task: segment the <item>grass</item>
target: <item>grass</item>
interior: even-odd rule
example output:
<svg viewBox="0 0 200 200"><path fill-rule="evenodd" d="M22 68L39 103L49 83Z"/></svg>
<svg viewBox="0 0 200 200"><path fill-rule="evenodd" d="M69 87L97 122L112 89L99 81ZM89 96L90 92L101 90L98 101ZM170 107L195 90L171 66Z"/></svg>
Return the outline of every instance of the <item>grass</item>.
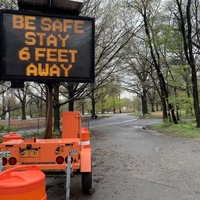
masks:
<svg viewBox="0 0 200 200"><path fill-rule="evenodd" d="M163 122L150 126L150 128L151 128L158 131L163 132L170 135L180 137L187 138L200 139L200 128L197 128L196 124L194 121L194 119L189 119L188 116L184 115L184 113L180 113L182 114L182 121L177 124L171 123L167 121ZM145 118L161 118L162 120L162 112L152 112L151 114L143 116ZM134 113L134 114L136 117L138 113Z"/></svg>
<svg viewBox="0 0 200 200"><path fill-rule="evenodd" d="M153 129L155 129L159 131L164 132L171 135L176 136L187 138L196 138L194 139L200 138L200 128L198 128L196 127L196 123L188 122L182 122L178 124L175 124L167 122L162 122L153 126Z"/></svg>
<svg viewBox="0 0 200 200"><path fill-rule="evenodd" d="M183 117L182 121L177 124L172 123L168 122L169 121L159 123L151 126L149 127L160 132L164 132L165 133L173 136L187 138L200 139L200 128L197 128L196 123L191 118L190 121L188 117L186 117L182 112L182 117ZM162 118L162 112L153 112L152 114L146 115L140 118ZM134 116L138 116L138 113L133 113Z"/></svg>
<svg viewBox="0 0 200 200"><path fill-rule="evenodd" d="M134 112L129 115L132 115L138 117L142 116L141 115L141 112Z"/></svg>

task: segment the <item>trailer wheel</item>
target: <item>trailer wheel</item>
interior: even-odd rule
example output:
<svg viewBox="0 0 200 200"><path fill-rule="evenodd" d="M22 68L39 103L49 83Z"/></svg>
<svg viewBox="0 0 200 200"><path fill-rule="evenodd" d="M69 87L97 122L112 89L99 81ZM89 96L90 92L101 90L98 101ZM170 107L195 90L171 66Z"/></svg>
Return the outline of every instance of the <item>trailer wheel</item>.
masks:
<svg viewBox="0 0 200 200"><path fill-rule="evenodd" d="M92 172L85 172L83 173L82 174L82 189L84 194L91 194L91 192L90 192L92 188Z"/></svg>

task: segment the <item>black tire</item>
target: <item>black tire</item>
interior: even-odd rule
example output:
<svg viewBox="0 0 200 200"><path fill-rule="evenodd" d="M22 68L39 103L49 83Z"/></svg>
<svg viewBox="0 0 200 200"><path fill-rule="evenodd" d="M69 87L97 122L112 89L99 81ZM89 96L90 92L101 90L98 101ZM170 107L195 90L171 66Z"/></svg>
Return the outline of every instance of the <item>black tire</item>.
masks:
<svg viewBox="0 0 200 200"><path fill-rule="evenodd" d="M91 194L92 184L92 172L85 172L83 173L82 174L82 190L84 194Z"/></svg>

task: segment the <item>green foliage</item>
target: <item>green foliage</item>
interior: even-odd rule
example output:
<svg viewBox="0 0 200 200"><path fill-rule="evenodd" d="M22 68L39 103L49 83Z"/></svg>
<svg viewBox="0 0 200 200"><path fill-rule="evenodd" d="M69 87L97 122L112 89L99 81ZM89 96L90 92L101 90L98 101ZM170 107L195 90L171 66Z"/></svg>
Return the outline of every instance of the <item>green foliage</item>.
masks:
<svg viewBox="0 0 200 200"><path fill-rule="evenodd" d="M6 134L11 132L16 131L16 129L9 127L8 127L1 125L0 128L0 130L2 134L0 134L0 144L2 141L2 137Z"/></svg>
<svg viewBox="0 0 200 200"><path fill-rule="evenodd" d="M17 129L9 127L4 127L4 131L6 132L10 132L18 130Z"/></svg>
<svg viewBox="0 0 200 200"><path fill-rule="evenodd" d="M187 65L178 65L178 62L177 65L171 65L168 71L167 81L169 86L171 90L169 100L170 103L180 110L184 111L188 118L189 117L193 116L193 99L191 93L190 95L191 90L190 92L191 87L189 78L190 76L190 71ZM172 61L175 62L177 61Z"/></svg>
<svg viewBox="0 0 200 200"><path fill-rule="evenodd" d="M2 125L0 125L0 131L4 130L4 126Z"/></svg>
<svg viewBox="0 0 200 200"><path fill-rule="evenodd" d="M168 70L169 76L168 74L167 81L169 85L169 86L173 87L177 87L183 90L184 89L186 88L186 82L187 80L190 76L190 71L188 66L186 65L179 65L178 61L174 60L170 61L173 62L177 62L176 65L171 65L169 69Z"/></svg>
<svg viewBox="0 0 200 200"><path fill-rule="evenodd" d="M0 126L0 131L8 133L9 132L16 131L16 129L14 128L9 127L1 125Z"/></svg>
<svg viewBox="0 0 200 200"><path fill-rule="evenodd" d="M182 137L191 138L200 138L200 129L196 127L196 123L192 122L193 123L188 122L184 123L175 124L167 122L164 122L154 125L154 128L159 131L167 133L173 135Z"/></svg>
<svg viewBox="0 0 200 200"><path fill-rule="evenodd" d="M190 117L193 116L193 111L192 109L193 105L193 101L192 97L189 98L186 93L182 92L179 92L178 96L170 96L169 98L169 102L179 107L186 115L186 116Z"/></svg>

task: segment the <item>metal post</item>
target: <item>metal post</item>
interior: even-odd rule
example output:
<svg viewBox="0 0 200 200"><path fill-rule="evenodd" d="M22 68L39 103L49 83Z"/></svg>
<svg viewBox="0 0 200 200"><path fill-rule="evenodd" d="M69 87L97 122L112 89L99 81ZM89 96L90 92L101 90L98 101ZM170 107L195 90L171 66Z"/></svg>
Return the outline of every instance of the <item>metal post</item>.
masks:
<svg viewBox="0 0 200 200"><path fill-rule="evenodd" d="M53 113L52 109L53 107L52 98L53 97L52 90L53 84L49 83L47 84L46 85L46 124L45 135L45 139L49 139L52 138L52 111Z"/></svg>
<svg viewBox="0 0 200 200"><path fill-rule="evenodd" d="M72 172L71 167L71 154L69 153L67 161L66 174L66 200L69 200L70 198L70 183L71 179L70 181L71 177L71 170Z"/></svg>

